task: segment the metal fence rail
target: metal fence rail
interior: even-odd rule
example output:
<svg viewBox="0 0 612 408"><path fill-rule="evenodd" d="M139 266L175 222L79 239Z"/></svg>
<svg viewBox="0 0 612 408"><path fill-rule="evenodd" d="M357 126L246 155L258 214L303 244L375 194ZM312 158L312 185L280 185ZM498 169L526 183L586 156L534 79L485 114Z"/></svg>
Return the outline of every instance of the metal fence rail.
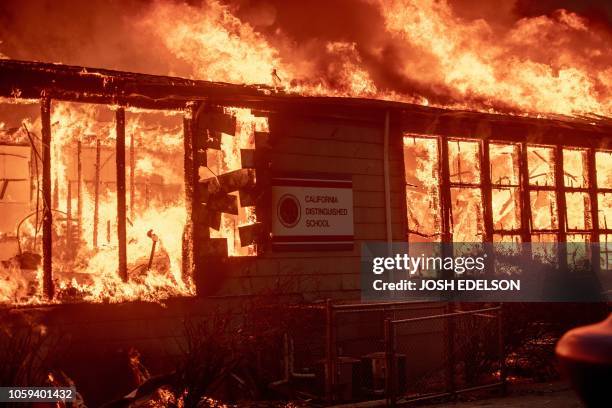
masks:
<svg viewBox="0 0 612 408"><path fill-rule="evenodd" d="M341 373L350 370L350 365L362 366L364 356L375 355L384 361L385 346L384 323L386 319L400 319L428 314L437 314L445 310L445 305L440 303L422 302L389 302L346 304L337 304L327 301L325 310L326 316L325 361L325 395L328 403L346 401L347 385L340 382ZM353 384L352 396L351 400L368 400L384 398L384 385L372 384L373 378L367 380L370 384L365 388L363 378L356 378L358 384ZM364 373L357 374L362 377Z"/></svg>
<svg viewBox="0 0 612 408"><path fill-rule="evenodd" d="M502 307L498 306L473 310L465 310L429 316L403 319L387 318L384 323L385 331L385 355L386 359L385 392L387 405L391 406L412 401L456 395L464 392L497 387L505 389L506 375L503 338L502 333ZM418 371L417 357L420 353L426 355L424 351L427 347L423 342L423 337L415 334L427 332L444 332L443 341L439 345L443 347L439 364L420 371L416 376L413 371Z"/></svg>

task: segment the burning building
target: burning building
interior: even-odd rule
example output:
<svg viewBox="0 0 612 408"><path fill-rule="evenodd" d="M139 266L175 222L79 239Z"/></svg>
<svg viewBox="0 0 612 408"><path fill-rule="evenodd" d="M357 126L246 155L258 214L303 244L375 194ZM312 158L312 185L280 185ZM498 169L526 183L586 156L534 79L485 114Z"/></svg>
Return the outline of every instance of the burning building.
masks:
<svg viewBox="0 0 612 408"><path fill-rule="evenodd" d="M5 129L3 196L6 202L5 246L17 248L3 268L12 272L9 289L3 289L6 302L103 300L116 301L161 296L204 294L244 295L279 286L279 278L287 278L285 292L354 298L358 290L359 241L524 242L607 242L610 235L610 124L605 118L534 118L431 108L401 103L369 100L294 96L272 88L240 86L77 67L5 60L1 62L4 99L21 125ZM296 191L306 191L295 203L278 196L295 197Z"/></svg>
<svg viewBox="0 0 612 408"><path fill-rule="evenodd" d="M322 305L322 301L359 301L362 242L602 242L600 254L589 254L597 268L610 270L612 229L612 123L609 118L610 70L602 37L590 38L584 22L573 13L561 12L553 19L523 19L500 46L487 42L493 31L479 21L463 26L457 22L445 3L419 4L406 10L399 1L381 9L387 37L368 39L368 53L358 49L361 44L329 39L314 64L285 64L266 40L215 1L201 20L185 5L160 2L138 22L138 28L156 38L180 60L199 60L190 76L206 80L134 72L71 65L0 59L0 257L0 302L7 313L44 314L46 323L70 334L75 357L103 360L128 344L157 359L153 368L166 367L176 353L172 350L181 318L214 314L220 307L240 314L253 298L274 298L286 304ZM523 50L538 29L563 44L570 29L588 38L589 49L546 56L553 68ZM420 339L418 368L435 361L444 345L437 326L410 333ZM364 354L346 340L381 329L379 320L352 322L350 329L326 337L341 342L345 353ZM409 305L409 317L442 312L445 304ZM385 62L391 56L414 61L423 77L414 78L409 70ZM115 367L102 365L98 371L74 376L84 385L102 372L111 378ZM332 371L338 346L327 344L325 370ZM286 72L302 70L316 79L285 78ZM290 372L291 341L285 340L285 372ZM400 83L399 90L383 92L376 83ZM268 13L249 17L267 22ZM413 47L396 46L408 37ZM489 45L480 57L476 51L481 44ZM72 363L76 373L84 371L77 361ZM569 59L579 68L565 66ZM428 48L428 58L418 58Z"/></svg>

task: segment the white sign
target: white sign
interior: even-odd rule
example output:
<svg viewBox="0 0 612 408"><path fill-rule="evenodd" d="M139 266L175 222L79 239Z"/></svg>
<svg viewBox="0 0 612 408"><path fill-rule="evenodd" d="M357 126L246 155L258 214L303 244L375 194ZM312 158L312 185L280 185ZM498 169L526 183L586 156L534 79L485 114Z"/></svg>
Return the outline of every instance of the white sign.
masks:
<svg viewBox="0 0 612 408"><path fill-rule="evenodd" d="M279 251L314 250L353 250L353 202L352 181L350 176L338 175L292 174L272 177L272 237L273 249Z"/></svg>

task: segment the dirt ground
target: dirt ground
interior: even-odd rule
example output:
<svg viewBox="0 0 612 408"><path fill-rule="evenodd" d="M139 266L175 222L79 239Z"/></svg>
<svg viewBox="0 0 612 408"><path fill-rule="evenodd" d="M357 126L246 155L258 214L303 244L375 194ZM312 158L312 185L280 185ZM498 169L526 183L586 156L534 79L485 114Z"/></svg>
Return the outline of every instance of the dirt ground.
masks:
<svg viewBox="0 0 612 408"><path fill-rule="evenodd" d="M559 407L568 408L580 408L584 407L567 383L560 382L525 386L525 385L510 387L507 397L498 397L486 399L427 405L428 408L479 408L483 407L500 408L515 408L519 407L540 408L555 408Z"/></svg>

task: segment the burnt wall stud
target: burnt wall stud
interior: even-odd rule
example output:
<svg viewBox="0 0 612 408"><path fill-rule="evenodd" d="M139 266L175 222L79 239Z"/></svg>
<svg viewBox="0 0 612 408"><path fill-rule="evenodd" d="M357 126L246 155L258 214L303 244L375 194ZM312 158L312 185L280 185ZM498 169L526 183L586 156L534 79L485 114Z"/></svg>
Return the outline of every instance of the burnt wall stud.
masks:
<svg viewBox="0 0 612 408"><path fill-rule="evenodd" d="M481 161L481 175L482 197L483 206L484 228L484 242L493 242L493 232L494 228L493 223L492 192L490 158L490 144L488 139L484 139L481 144L481 151L480 155Z"/></svg>
<svg viewBox="0 0 612 408"><path fill-rule="evenodd" d="M73 249L73 243L71 239L73 233L72 224L72 187L71 182L69 178L67 178L67 185L66 206L67 210L66 213L66 244L69 254L71 254Z"/></svg>
<svg viewBox="0 0 612 408"><path fill-rule="evenodd" d="M54 291L52 269L52 217L51 198L52 194L51 189L51 135L50 112L50 98L44 94L41 99L42 148L43 172L43 239L43 289L45 296L49 299L54 298Z"/></svg>
<svg viewBox="0 0 612 408"><path fill-rule="evenodd" d="M563 150L561 146L556 146L554 155L555 159L554 172L555 170L555 185L557 204L557 215L558 237L558 242L563 243L567 243L567 220L566 199L564 187L564 175L563 154ZM563 244L558 247L559 266L564 270L567 265L567 247Z"/></svg>
<svg viewBox="0 0 612 408"><path fill-rule="evenodd" d="M128 281L127 260L126 229L126 182L125 159L125 111L123 107L119 107L116 112L116 164L117 198L117 223L118 243L119 267L118 271L119 275L123 281Z"/></svg>
<svg viewBox="0 0 612 408"><path fill-rule="evenodd" d="M453 240L451 228L451 215L452 205L450 181L449 155L448 144L448 139L442 136L438 138L439 154L440 180L440 193L441 207L442 229L441 242L445 243L449 243Z"/></svg>
<svg viewBox="0 0 612 408"><path fill-rule="evenodd" d="M590 200L591 220L592 227L591 240L592 243L600 243L599 208L597 189L597 181L595 157L595 149L591 148L587 151L588 158L587 156L587 180ZM600 259L600 249L599 245L591 245L593 253L591 255L593 268L595 273L599 273L601 268Z"/></svg>
<svg viewBox="0 0 612 408"><path fill-rule="evenodd" d="M135 189L134 179L135 177L135 168L134 170L135 162L135 157L134 136L134 132L130 136L130 191L129 189L130 199L129 203L130 219L133 221L135 217L134 215L135 207L134 209Z"/></svg>
<svg viewBox="0 0 612 408"><path fill-rule="evenodd" d="M77 222L78 234L79 238L82 230L82 144L80 140L77 143Z"/></svg>
<svg viewBox="0 0 612 408"><path fill-rule="evenodd" d="M101 164L100 157L100 140L96 138L96 155L94 173L94 203L93 226L93 247L97 249L98 239L98 234L99 212L99 197L100 175L100 168Z"/></svg>
<svg viewBox="0 0 612 408"><path fill-rule="evenodd" d="M187 104L183 122L184 152L184 174L185 192L186 214L187 220L183 236L182 248L183 262L182 274L184 278L187 276L193 276L194 270L195 249L194 224L196 223L199 213L193 209L196 204L195 197L195 186L199 178L198 173L198 167L194 158L195 153L194 140L194 117L196 113L196 108L195 103L191 102Z"/></svg>
<svg viewBox="0 0 612 408"><path fill-rule="evenodd" d="M531 242L531 207L529 187L529 178L528 159L527 144L523 142L520 146L519 173L520 181L520 197L521 219L521 242L526 243Z"/></svg>

